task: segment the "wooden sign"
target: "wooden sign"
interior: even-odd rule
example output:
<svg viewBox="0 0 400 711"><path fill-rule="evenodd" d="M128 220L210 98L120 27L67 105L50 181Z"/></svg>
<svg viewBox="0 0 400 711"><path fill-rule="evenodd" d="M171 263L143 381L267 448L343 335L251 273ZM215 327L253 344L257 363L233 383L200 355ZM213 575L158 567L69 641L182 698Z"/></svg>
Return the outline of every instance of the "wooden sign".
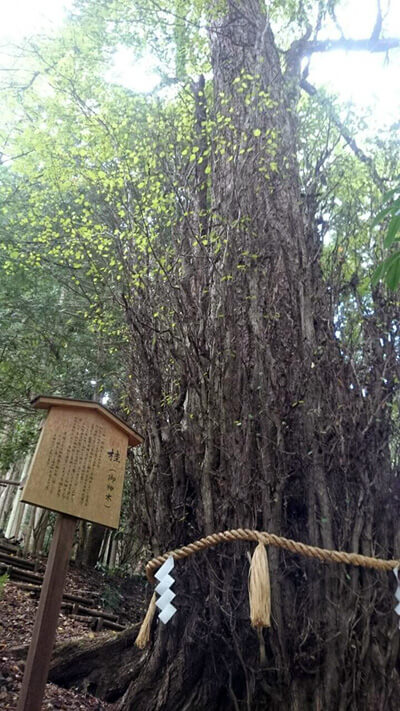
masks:
<svg viewBox="0 0 400 711"><path fill-rule="evenodd" d="M127 449L128 445L136 445L142 443L142 438L118 418L98 403L58 398L40 397L33 402L34 407L49 409L32 462L21 498L23 502L35 505L113 528L118 528L119 522Z"/></svg>
<svg viewBox="0 0 400 711"><path fill-rule="evenodd" d="M35 408L49 409L39 440L22 497L22 501L59 512L57 518L26 664L18 704L17 711L40 711L42 703L61 605L63 590L77 519L81 518L113 528L118 528L127 448L142 443L142 438L122 421L101 405L93 402L49 397L39 397L32 403Z"/></svg>

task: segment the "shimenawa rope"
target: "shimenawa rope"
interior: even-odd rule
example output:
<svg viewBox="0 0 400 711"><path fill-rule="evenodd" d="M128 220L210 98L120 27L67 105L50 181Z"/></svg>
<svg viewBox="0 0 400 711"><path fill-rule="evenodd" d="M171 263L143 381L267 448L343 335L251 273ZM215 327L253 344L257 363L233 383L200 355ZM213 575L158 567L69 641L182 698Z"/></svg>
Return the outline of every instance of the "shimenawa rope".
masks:
<svg viewBox="0 0 400 711"><path fill-rule="evenodd" d="M249 585L250 599L250 607L255 607L251 616L253 626L269 626L269 603L270 596L268 566L266 559L261 552L265 545L272 545L289 551L293 553L316 559L322 562L333 563L340 563L387 571L400 567L400 560L386 560L342 551L325 549L309 545L269 533L248 529L234 529L223 532L215 533L179 548L152 559L146 564L146 574L149 581L155 583L154 574L163 563L171 556L176 560L180 560L201 551L225 542L234 542L239 540L254 541L261 545L256 548L251 565ZM155 597L153 596L148 612L143 623L136 641L136 645L142 648L149 642L150 628L155 609ZM255 602L258 598L259 604Z"/></svg>

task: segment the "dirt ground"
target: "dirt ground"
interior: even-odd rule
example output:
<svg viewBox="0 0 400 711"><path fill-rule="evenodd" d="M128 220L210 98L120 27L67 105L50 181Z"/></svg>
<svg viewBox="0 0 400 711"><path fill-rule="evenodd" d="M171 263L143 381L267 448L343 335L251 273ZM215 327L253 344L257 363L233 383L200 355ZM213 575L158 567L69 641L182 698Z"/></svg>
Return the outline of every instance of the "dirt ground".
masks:
<svg viewBox="0 0 400 711"><path fill-rule="evenodd" d="M25 663L14 659L12 650L30 642L38 601L31 598L29 594L17 587L15 583L9 582L5 585L0 605L0 711L15 711ZM143 615L145 584L141 578L120 580L110 579L95 571L81 572L72 568L69 572L65 588L66 592L91 591L100 592L99 606L117 613L122 624L128 625L140 621ZM59 687L51 683L47 683L42 709L56 709L64 711L100 711L113 710L115 706L100 700L90 695ZM69 640L75 637L104 638L112 636L116 633L111 631L94 632L86 625L61 612L57 629L56 643Z"/></svg>

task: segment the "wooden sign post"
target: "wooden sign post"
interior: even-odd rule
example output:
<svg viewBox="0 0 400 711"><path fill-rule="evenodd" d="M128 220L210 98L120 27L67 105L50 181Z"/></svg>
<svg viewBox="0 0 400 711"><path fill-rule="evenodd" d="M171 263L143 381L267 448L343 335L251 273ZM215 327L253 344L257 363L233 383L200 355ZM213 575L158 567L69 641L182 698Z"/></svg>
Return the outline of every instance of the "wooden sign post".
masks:
<svg viewBox="0 0 400 711"><path fill-rule="evenodd" d="M112 528L118 528L120 513L127 447L140 445L143 438L102 405L94 402L40 396L33 401L33 407L49 410L37 446L21 501L53 510L59 513L57 518L24 674L17 711L40 711L45 688L61 605L66 574L77 520L83 519Z"/></svg>

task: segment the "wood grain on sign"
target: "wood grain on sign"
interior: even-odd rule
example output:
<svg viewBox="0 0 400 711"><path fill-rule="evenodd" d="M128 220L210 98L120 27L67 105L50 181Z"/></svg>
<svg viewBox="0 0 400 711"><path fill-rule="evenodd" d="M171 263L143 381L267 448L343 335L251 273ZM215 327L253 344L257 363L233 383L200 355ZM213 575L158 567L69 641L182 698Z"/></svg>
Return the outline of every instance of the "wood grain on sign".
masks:
<svg viewBox="0 0 400 711"><path fill-rule="evenodd" d="M23 502L39 506L114 528L118 529L128 442L128 436L119 425L114 423L95 410L69 406L66 401L61 407L50 407L49 413L45 421L21 498Z"/></svg>

